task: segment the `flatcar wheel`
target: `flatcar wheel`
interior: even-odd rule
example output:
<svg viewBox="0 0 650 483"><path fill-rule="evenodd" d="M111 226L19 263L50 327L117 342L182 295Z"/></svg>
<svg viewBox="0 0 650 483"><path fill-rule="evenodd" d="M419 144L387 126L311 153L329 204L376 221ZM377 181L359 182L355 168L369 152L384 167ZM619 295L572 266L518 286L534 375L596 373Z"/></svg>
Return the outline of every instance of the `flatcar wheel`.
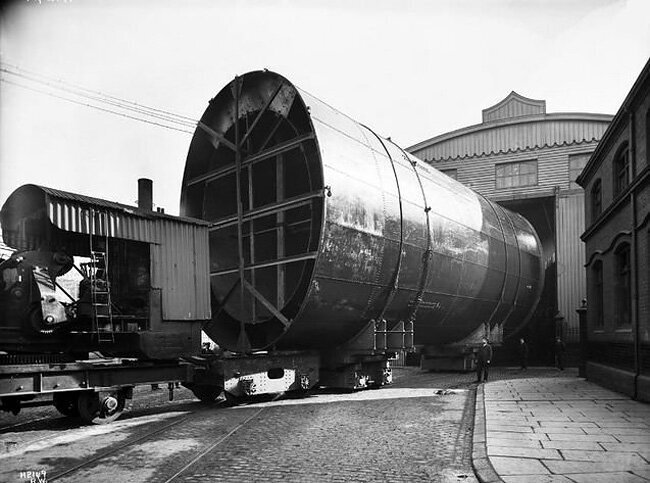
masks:
<svg viewBox="0 0 650 483"><path fill-rule="evenodd" d="M203 385L195 385L191 387L193 393L201 402L211 404L209 403L214 403L221 393L222 389L217 386Z"/></svg>
<svg viewBox="0 0 650 483"><path fill-rule="evenodd" d="M69 417L79 417L79 412L78 403L79 395L75 393L61 393L53 395L53 403L56 409L62 414Z"/></svg>
<svg viewBox="0 0 650 483"><path fill-rule="evenodd" d="M88 424L107 424L116 420L122 413L124 409L126 400L125 395L118 391L110 393L83 393L79 396L78 403L79 414L82 420Z"/></svg>

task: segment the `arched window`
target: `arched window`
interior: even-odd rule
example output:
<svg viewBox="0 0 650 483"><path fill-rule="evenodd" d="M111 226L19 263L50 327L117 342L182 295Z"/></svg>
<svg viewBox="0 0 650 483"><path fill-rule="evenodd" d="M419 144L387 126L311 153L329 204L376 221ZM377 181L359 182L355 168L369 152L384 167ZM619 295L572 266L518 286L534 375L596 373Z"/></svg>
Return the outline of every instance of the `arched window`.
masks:
<svg viewBox="0 0 650 483"><path fill-rule="evenodd" d="M593 308L594 312L594 324L596 328L602 328L604 325L604 307L603 300L604 296L603 289L603 266L602 261L598 260L594 264L592 268L592 283L593 291L592 295L593 299L592 303L590 304Z"/></svg>
<svg viewBox="0 0 650 483"><path fill-rule="evenodd" d="M618 195L625 190L630 183L630 179L631 175L630 170L630 160L628 144L626 142L618 151L615 157L613 166L614 170L613 176L614 180L614 196Z"/></svg>
<svg viewBox="0 0 650 483"><path fill-rule="evenodd" d="M631 299L631 270L630 247L629 243L623 243L617 249L615 253L616 266L615 279L615 318L617 326L623 326L631 323L630 315Z"/></svg>
<svg viewBox="0 0 650 483"><path fill-rule="evenodd" d="M602 211L602 187L601 180L597 179L593 184L591 190L590 196L591 196L590 204L591 208L591 218L592 222L596 220Z"/></svg>

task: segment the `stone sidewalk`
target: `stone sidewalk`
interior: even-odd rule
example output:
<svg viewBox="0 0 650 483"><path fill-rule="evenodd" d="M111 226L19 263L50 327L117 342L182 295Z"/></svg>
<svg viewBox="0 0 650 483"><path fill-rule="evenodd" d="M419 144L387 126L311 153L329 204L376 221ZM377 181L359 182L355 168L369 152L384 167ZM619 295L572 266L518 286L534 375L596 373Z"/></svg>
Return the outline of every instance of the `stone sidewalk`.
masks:
<svg viewBox="0 0 650 483"><path fill-rule="evenodd" d="M505 380L478 385L473 450L474 469L480 481L513 483L540 482L610 483L615 482L650 482L650 404L641 403L576 377L558 377Z"/></svg>

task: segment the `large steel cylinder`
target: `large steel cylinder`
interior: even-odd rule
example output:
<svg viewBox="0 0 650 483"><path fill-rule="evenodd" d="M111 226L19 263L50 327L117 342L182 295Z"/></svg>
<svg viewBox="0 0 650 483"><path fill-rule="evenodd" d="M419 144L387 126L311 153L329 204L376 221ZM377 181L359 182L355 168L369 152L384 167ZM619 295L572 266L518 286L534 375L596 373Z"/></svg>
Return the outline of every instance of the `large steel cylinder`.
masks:
<svg viewBox="0 0 650 483"><path fill-rule="evenodd" d="M236 78L211 100L198 125L189 150L182 187L181 213L210 221L210 271L212 294L212 321L203 329L225 349L332 349L356 336L372 320L385 319L390 327L402 321L414 321L415 344L438 345L462 340L483 324L525 324L538 303L542 287L541 245L533 228L522 216L504 209L405 152L399 146L300 89L278 74L260 70Z"/></svg>

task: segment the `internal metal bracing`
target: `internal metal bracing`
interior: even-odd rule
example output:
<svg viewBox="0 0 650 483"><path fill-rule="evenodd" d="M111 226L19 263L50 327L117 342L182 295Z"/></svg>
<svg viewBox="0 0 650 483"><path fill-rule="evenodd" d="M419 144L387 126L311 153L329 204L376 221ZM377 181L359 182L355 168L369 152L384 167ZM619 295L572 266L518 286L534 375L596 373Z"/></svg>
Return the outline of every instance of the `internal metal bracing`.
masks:
<svg viewBox="0 0 650 483"><path fill-rule="evenodd" d="M494 204L405 152L400 147L298 88L278 74L265 71L239 76L210 101L192 140L185 169L181 205L181 213L210 222L210 268L213 317L204 330L224 348L242 352L265 348L330 350L356 337L372 320L385 320L387 328L414 322L416 344L442 344L462 340L484 324L524 324L538 303L542 284L541 249L536 233L524 218Z"/></svg>
<svg viewBox="0 0 650 483"><path fill-rule="evenodd" d="M190 150L183 188L183 207L185 214L210 221L211 264L210 271L215 314L213 328L218 334L215 338L226 347L243 351L267 345L283 333L297 313L309 285L318 243L324 194L320 164L316 154L315 137L306 108L291 85L282 78L259 74L236 79L214 99L201 120Z"/></svg>

